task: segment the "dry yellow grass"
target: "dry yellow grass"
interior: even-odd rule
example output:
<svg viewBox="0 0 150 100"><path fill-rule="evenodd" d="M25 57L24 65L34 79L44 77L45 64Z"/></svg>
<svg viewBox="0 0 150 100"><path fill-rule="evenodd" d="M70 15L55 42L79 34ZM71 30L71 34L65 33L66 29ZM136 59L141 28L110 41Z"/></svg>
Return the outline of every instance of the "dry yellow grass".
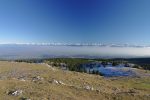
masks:
<svg viewBox="0 0 150 100"><path fill-rule="evenodd" d="M150 77L132 78L127 77L125 78L106 78L96 75L92 75L84 73L73 72L69 71L65 71L55 68L54 70L44 64L37 64L19 63L13 62L1 61L0 64L0 100L21 100L22 97L30 98L32 100L148 100L150 97ZM18 96L14 96L8 95L8 92L14 90L18 90L18 89L23 91L23 93L22 94ZM54 82L54 80L61 81L63 84L58 83L58 84ZM34 77L39 77L42 79L35 80L34 82ZM88 90L86 87L88 87L93 88Z"/></svg>

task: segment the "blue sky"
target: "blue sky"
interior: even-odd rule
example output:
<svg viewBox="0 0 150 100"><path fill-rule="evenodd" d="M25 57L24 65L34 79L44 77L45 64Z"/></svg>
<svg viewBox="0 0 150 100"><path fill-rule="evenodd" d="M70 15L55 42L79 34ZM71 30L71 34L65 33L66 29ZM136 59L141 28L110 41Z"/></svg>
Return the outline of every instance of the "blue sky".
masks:
<svg viewBox="0 0 150 100"><path fill-rule="evenodd" d="M69 42L73 43L80 42L88 42L115 43L119 43L142 44L150 44L150 0L0 0L0 43L20 43L33 42L37 43L44 42Z"/></svg>

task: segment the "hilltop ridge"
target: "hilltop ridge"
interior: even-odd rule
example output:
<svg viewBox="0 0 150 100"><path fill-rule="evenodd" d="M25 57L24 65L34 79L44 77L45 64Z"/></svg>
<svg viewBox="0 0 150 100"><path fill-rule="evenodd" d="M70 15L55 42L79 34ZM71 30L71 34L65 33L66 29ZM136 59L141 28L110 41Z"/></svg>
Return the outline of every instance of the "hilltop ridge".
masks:
<svg viewBox="0 0 150 100"><path fill-rule="evenodd" d="M0 61L0 85L3 87L0 87L0 99L3 100L57 100L61 98L63 100L100 100L98 99L107 100L132 100L148 100L150 96L150 84L149 86L150 78L148 77L129 77L107 78L97 75L93 75L89 74L70 71L63 70L53 67L49 66L46 64L40 63L42 64L26 63L23 62L21 63L16 62ZM139 71L142 73L146 73L144 72L146 71L137 69ZM149 71L146 72L149 73Z"/></svg>

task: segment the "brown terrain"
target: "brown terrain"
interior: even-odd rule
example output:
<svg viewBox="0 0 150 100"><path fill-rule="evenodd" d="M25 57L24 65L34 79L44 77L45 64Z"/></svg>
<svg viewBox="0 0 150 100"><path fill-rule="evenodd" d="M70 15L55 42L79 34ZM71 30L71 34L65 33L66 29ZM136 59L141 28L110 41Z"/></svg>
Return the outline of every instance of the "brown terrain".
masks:
<svg viewBox="0 0 150 100"><path fill-rule="evenodd" d="M0 100L149 100L150 98L150 77L148 76L142 76L142 74L146 74L144 73L150 74L150 72L145 70L135 69L135 70L140 72L141 73L141 77L118 77L106 78L102 76L83 73L68 71L63 70L49 66L46 64L31 64L22 62L22 63L4 61L0 61Z"/></svg>

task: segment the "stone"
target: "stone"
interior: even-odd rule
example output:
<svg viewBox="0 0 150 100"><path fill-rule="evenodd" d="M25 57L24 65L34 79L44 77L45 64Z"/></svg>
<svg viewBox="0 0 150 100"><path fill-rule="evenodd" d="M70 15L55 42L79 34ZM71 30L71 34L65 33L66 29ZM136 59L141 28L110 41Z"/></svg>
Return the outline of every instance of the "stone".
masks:
<svg viewBox="0 0 150 100"><path fill-rule="evenodd" d="M60 83L58 81L54 79L52 82L56 84Z"/></svg>
<svg viewBox="0 0 150 100"><path fill-rule="evenodd" d="M8 95L17 96L21 95L23 91L21 90L17 90L13 91L9 91L8 94Z"/></svg>
<svg viewBox="0 0 150 100"><path fill-rule="evenodd" d="M25 82L26 80L22 78L18 80Z"/></svg>
<svg viewBox="0 0 150 100"><path fill-rule="evenodd" d="M94 88L89 86L85 86L85 89L88 90L94 90Z"/></svg>
<svg viewBox="0 0 150 100"><path fill-rule="evenodd" d="M21 97L23 98L20 98L20 100L32 100L30 99L25 97Z"/></svg>
<svg viewBox="0 0 150 100"><path fill-rule="evenodd" d="M62 81L58 81L59 84L64 85L65 85Z"/></svg>
<svg viewBox="0 0 150 100"><path fill-rule="evenodd" d="M37 81L41 81L45 79L39 76L35 76L37 77L33 77L32 81L36 82Z"/></svg>

